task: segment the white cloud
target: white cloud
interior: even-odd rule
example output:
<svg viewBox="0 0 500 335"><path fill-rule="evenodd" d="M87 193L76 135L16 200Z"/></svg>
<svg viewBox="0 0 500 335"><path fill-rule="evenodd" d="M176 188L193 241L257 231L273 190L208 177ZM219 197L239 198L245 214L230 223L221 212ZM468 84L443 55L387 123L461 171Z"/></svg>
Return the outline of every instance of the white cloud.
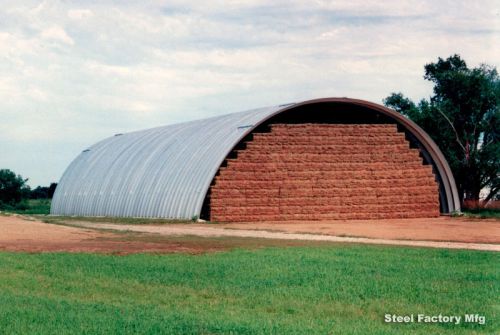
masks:
<svg viewBox="0 0 500 335"><path fill-rule="evenodd" d="M43 30L41 33L41 37L44 39L48 40L52 40L64 43L69 45L73 45L74 44L74 40L68 35L64 29L58 26L53 26Z"/></svg>
<svg viewBox="0 0 500 335"><path fill-rule="evenodd" d="M72 10L68 10L67 14L68 18L75 20L80 20L84 19L89 18L92 16L93 16L93 12L91 10L87 9L70 9Z"/></svg>

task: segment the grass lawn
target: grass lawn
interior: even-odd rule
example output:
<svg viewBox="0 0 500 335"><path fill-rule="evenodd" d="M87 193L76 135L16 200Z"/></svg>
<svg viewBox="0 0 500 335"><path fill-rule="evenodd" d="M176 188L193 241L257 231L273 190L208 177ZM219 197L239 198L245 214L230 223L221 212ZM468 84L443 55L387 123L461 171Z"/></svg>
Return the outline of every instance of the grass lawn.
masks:
<svg viewBox="0 0 500 335"><path fill-rule="evenodd" d="M465 216L475 218L493 218L500 219L500 209L464 209L464 211L463 212Z"/></svg>
<svg viewBox="0 0 500 335"><path fill-rule="evenodd" d="M195 255L178 254L160 255L139 254L126 256L85 254L42 254L0 253L0 333L11 334L230 334L491 334L499 332L500 254L488 252L349 245L337 245L243 250ZM408 314L415 313L457 315L477 313L487 316L487 324L384 324L383 319L385 313Z"/></svg>
<svg viewBox="0 0 500 335"><path fill-rule="evenodd" d="M5 208L0 208L3 211L7 213L11 213L24 214L28 215L35 214L47 215L50 213L51 199L27 199L14 206L8 206Z"/></svg>

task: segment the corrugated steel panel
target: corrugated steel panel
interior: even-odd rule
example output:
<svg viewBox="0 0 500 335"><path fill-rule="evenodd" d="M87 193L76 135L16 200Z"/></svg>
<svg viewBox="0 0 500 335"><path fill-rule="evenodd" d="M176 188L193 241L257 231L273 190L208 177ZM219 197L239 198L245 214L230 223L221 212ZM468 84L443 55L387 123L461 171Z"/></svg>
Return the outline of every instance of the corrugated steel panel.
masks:
<svg viewBox="0 0 500 335"><path fill-rule="evenodd" d="M52 203L51 214L58 215L141 217L155 217L189 219L200 214L206 192L221 164L235 145L258 125L275 115L302 105L327 102L352 104L361 106L389 116L417 138L431 157L437 173L443 185L448 212L460 211L457 191L453 176L446 160L437 146L421 128L398 113L383 106L362 100L343 98L326 98L265 108L123 134L106 139L85 150L72 162L63 175L57 187Z"/></svg>
<svg viewBox="0 0 500 335"><path fill-rule="evenodd" d="M113 136L98 143L83 152L72 162L63 175L59 183L52 202L51 214L60 215L146 217L180 218L189 219L200 214L205 195L215 174L227 155L238 142L251 131L254 125L283 108L283 106L277 106L156 128Z"/></svg>

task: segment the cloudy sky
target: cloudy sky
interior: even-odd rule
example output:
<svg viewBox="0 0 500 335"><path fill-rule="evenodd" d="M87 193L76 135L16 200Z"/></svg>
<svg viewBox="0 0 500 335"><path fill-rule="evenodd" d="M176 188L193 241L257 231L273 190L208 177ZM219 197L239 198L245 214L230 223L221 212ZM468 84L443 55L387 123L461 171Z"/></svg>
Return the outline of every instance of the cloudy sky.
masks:
<svg viewBox="0 0 500 335"><path fill-rule="evenodd" d="M429 97L432 87L422 79L424 64L458 53L473 67L485 62L500 68L500 7L497 1L430 0L426 1L309 0L285 1L280 0L192 1L128 1L82 0L49 1L1 0L0 12L0 168L9 168L29 179L30 186L46 185L59 179L67 165L84 149L98 140L113 134L271 105L329 96L346 96L379 102L392 91L401 91L414 99Z"/></svg>

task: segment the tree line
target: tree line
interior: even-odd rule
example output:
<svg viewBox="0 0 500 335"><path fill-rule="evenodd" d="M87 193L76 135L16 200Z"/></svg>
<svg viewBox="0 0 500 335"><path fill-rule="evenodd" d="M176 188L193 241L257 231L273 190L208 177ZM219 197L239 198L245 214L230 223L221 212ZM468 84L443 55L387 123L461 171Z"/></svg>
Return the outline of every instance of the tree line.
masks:
<svg viewBox="0 0 500 335"><path fill-rule="evenodd" d="M52 183L48 186L38 186L32 190L27 183L28 179L23 178L21 175L17 174L9 169L0 169L0 209L16 209L25 206L25 202L29 199L51 199L57 186L57 183Z"/></svg>

